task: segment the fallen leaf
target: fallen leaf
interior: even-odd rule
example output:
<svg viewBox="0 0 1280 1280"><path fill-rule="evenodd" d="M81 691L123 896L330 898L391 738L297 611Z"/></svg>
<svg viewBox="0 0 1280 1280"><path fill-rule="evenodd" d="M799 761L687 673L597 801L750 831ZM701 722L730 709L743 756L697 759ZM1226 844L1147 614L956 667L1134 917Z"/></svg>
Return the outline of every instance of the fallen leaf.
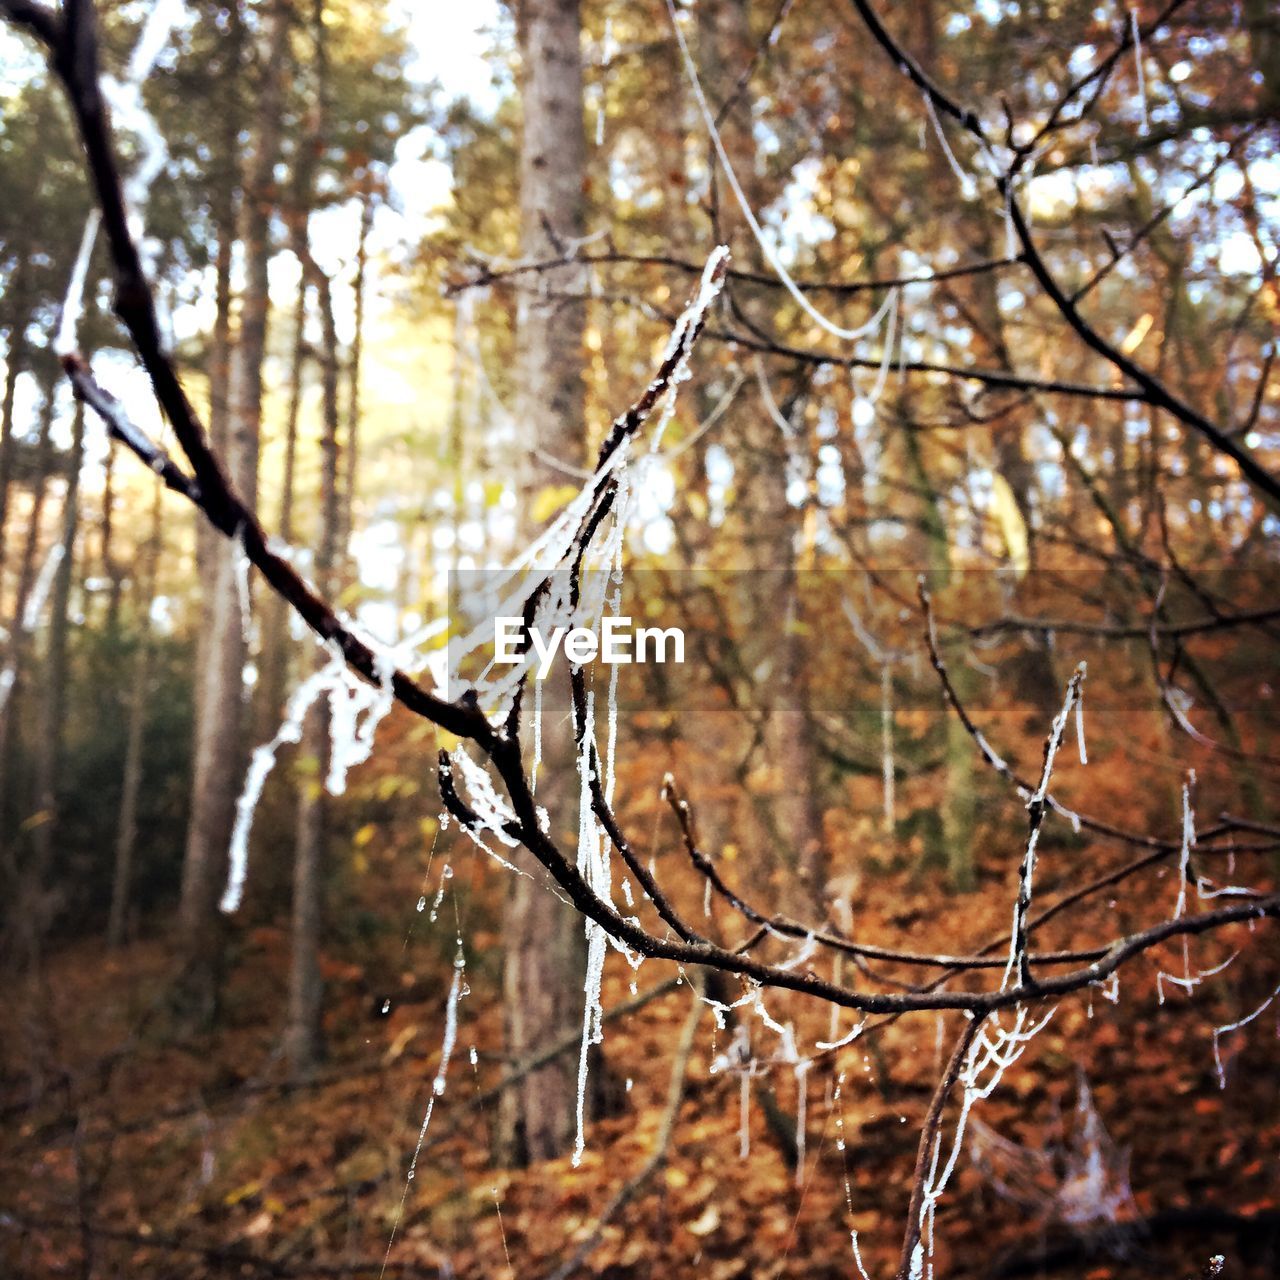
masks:
<svg viewBox="0 0 1280 1280"><path fill-rule="evenodd" d="M709 1204L695 1222L687 1224L687 1230L692 1234L699 1237L706 1237L716 1230L720 1223L720 1216L717 1206Z"/></svg>

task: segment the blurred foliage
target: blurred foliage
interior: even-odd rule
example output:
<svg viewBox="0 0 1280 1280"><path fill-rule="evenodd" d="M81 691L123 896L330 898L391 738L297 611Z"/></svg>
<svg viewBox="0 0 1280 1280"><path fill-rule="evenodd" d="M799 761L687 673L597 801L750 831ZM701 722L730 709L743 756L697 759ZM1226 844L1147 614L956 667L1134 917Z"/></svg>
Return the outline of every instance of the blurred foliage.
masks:
<svg viewBox="0 0 1280 1280"><path fill-rule="evenodd" d="M685 669L633 668L624 679L618 814L687 915L736 945L747 932L688 867L658 788L670 769L694 802L707 852L752 901L777 902L795 868L770 812L800 786L815 798L830 865L823 909L866 936L942 952L976 946L1005 930L1027 815L947 712L923 648L915 574L933 584L946 662L994 749L1033 773L1066 675L1086 657L1088 766L1064 765L1055 783L1064 802L1130 830L1176 838L1185 770L1195 767L1202 827L1224 809L1274 822L1276 624L1197 634L1159 654L1194 724L1226 749L1195 743L1160 705L1146 628L1154 612L1192 622L1274 603L1276 518L1202 442L1136 402L992 389L896 360L1112 388L1114 375L1070 333L1018 265L902 291L899 336L871 422L858 422L884 355L880 339L836 345L768 278L739 278L699 349L645 486L650 505L629 551L639 608L685 620L695 652ZM166 497L154 605L140 571L153 481L91 427L74 561L53 865L54 931L42 984L7 989L0 1194L22 1237L0 1222L0 1254L14 1275L65 1272L76 1218L107 1225L98 1274L219 1274L238 1264L288 1274L380 1257L396 1222L395 1263L438 1275L548 1272L653 1149L687 997L677 990L611 1027L604 1047L621 1109L592 1130L586 1159L516 1174L489 1166L491 1103L470 1109L501 1077L502 874L454 829L438 829L434 753L448 738L398 712L381 728L378 753L333 800L324 961L330 1062L314 1089L286 1091L277 1068L297 791L317 785L317 761L283 751L256 821L246 906L234 924L227 1020L209 1040L177 1043L162 1024L189 783L199 596L191 513ZM491 34L492 98L458 99L431 83L434 25L382 0L327 0L324 134L316 139L312 7L296 4L274 209L272 306L260 505L270 528L280 508L289 402L299 400L294 554L305 572L318 516L320 393L316 315L295 332L291 229L304 213L335 290L348 404L360 206L372 208L356 523L339 604L384 637L410 631L451 603L441 577L513 551L518 316L533 275L507 276L519 252L519 104L513 22L504 8ZM1280 454L1280 394L1268 375L1279 321L1275 20L1265 4L1182 4L1146 45L1141 103L1132 55L1121 59L1088 125L1055 137L1024 193L1048 261L1072 291L1104 271L1083 304L1102 332L1274 465ZM843 2L685 5L695 54L754 207L798 279L827 284L906 276L1006 255L1005 225L989 189L967 196L918 98ZM739 1082L709 1070L729 1035L700 1025L670 1160L590 1256L596 1275L849 1275L852 1228L874 1275L893 1266L913 1146L941 1049L943 1021L903 1020L823 1061L810 1078L809 1162L798 1181L762 1097L795 1128L796 1076L773 1063L746 1113L752 1158L738 1162ZM1146 969L1120 1001L1073 1000L984 1114L992 1129L1043 1152L1084 1068L1113 1139L1132 1156L1137 1215L1169 1214L1171 1226L1137 1242L1160 1274L1193 1274L1221 1246L1239 1275L1275 1275L1275 1088L1268 1019L1226 1043L1232 1087L1219 1093L1206 1029L1245 1016L1275 984L1260 944L1219 984L1157 1006ZM583 0L590 233L581 247L589 443L642 391L709 249L727 241L744 273L767 267L712 159L660 0ZM0 85L0 326L11 390L0 612L8 661L23 592L61 531L72 410L48 347L89 202L67 111L38 60L18 58ZM146 208L161 296L192 397L206 408L219 218L236 203L264 71L257 47L267 5L194 0L144 92L171 154ZM1000 118L1040 119L1124 32L1127 14L1078 0L876 6L937 79ZM104 962L101 950L136 652L149 644L132 946ZM939 1274L968 1275L1027 1243L1028 1219L965 1159L939 1224ZM24 653L3 770L5 847L26 859L45 814L33 797L50 639L44 619ZM1173 909L1176 875L1168 864L1053 923L1044 946L1087 947ZM93 258L81 339L109 386L165 440L114 319L102 246ZM439 1059L442 1010L461 936L470 987L448 1089L410 1196L402 1177ZM1054 899L1131 856L1113 841L1056 821L1042 842L1041 892ZM797 655L809 750L803 766L768 749L785 650ZM104 60L119 75L148 6L104 3ZM884 292L810 295L843 325L863 321ZM826 1010L793 1010L807 1043L849 1028ZM1133 1273L1105 1250L1065 1265L1096 1280ZM885 818L884 688L891 695L893 820ZM771 583L742 570L773 552L796 576ZM569 478L534 495L535 523L567 500ZM610 965L607 1007L629 1000L631 973ZM959 167L982 173L968 141L943 123ZM1274 882L1275 865L1240 854L1251 883ZM996 631L1011 616L1084 626ZM889 677L848 618L850 604L890 665ZM316 167L314 200L296 208L299 170ZM311 649L294 635L288 661L296 678ZM254 724L279 723L255 684Z"/></svg>

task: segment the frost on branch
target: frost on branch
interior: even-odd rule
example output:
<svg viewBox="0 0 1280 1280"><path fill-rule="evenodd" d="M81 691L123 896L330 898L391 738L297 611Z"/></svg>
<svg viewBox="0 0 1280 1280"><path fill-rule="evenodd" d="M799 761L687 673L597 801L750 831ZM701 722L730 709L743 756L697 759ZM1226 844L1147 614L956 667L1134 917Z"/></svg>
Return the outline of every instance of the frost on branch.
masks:
<svg viewBox="0 0 1280 1280"><path fill-rule="evenodd" d="M1019 1061L1034 1038L1051 1020L1056 1010L1051 1010L1038 1020L1033 1019L1025 1006L1019 1005L1012 1012L1010 1026L1004 1027L1000 1013L990 1014L973 1033L956 1077L963 1090L959 1110L945 1155L941 1126L933 1135L926 1154L922 1180L919 1187L919 1217L910 1225L917 1236L909 1259L911 1280L922 1280L927 1270L931 1276L936 1208L957 1166L971 1114L976 1104L991 1096L1003 1079L1006 1072Z"/></svg>
<svg viewBox="0 0 1280 1280"><path fill-rule="evenodd" d="M1220 1088L1226 1090L1226 1070L1220 1049L1221 1038L1248 1025L1264 1014L1280 994L1280 986L1277 986L1267 998L1249 1014L1233 1022L1215 1026L1212 1036L1213 1056ZM1276 1032L1280 1036L1280 1025Z"/></svg>
<svg viewBox="0 0 1280 1280"><path fill-rule="evenodd" d="M156 0L135 46L123 80L104 75L99 85L111 108L114 124L135 134L140 157L122 189L132 237L141 246L144 270L150 271L156 247L144 237L146 202L153 184L163 170L168 154L165 140L143 100L142 87L174 30L186 13L185 0ZM75 352L89 266L102 215L96 206L86 220L80 247L64 300L53 350L61 357Z"/></svg>
<svg viewBox="0 0 1280 1280"><path fill-rule="evenodd" d="M219 907L227 914L240 908L247 871L248 847L255 811L281 746L299 743L306 715L322 698L329 699L330 752L325 787L332 796L344 792L348 770L366 761L373 752L376 729L395 703L390 682L401 655L398 651L383 652L379 659L380 680L373 685L353 674L341 650L332 645L328 662L299 685L288 701L281 726L270 742L256 748L237 806L230 847L228 881Z"/></svg>
<svg viewBox="0 0 1280 1280"><path fill-rule="evenodd" d="M455 696L465 688L473 692L495 726L504 723L533 661L502 666L489 662L473 679L462 679L463 665L493 644L493 618L527 616L532 603L531 624L546 632L557 626L594 628L600 623L610 600L617 602L622 578L627 533L634 526L644 471L659 445L674 410L679 388L690 377L689 360L694 338L721 288L729 250L720 246L708 257L697 293L673 326L660 362L660 370L636 406L611 423L595 468L568 503L534 541L504 569L477 575L470 582L469 614L475 621L470 630L449 640L446 694ZM649 448L642 452L636 435L647 425Z"/></svg>
<svg viewBox="0 0 1280 1280"><path fill-rule="evenodd" d="M862 325L849 328L838 325L814 306L787 270L776 248L764 232L745 194L719 132L714 114L704 91L678 15L671 0L667 0L667 9L678 43L685 71L705 126L723 171L744 218L764 257L793 300L807 316L833 337L848 341L864 336L877 330L890 308L896 306L897 290L891 290L875 314Z"/></svg>
<svg viewBox="0 0 1280 1280"><path fill-rule="evenodd" d="M37 576L24 607L19 623L20 630L28 636L36 630L46 605L59 569L65 556L65 548L61 542L54 542ZM9 695L17 677L16 657L12 656L0 675L0 717L4 714Z"/></svg>
<svg viewBox="0 0 1280 1280"><path fill-rule="evenodd" d="M231 846L228 882L221 905L226 912L237 910L242 898L253 815L281 745L300 741L302 724L309 709L322 697L329 698L331 749L326 785L331 794L341 794L348 769L370 758L377 728L393 704L392 677L396 670L429 671L438 689L448 690L455 681L461 660L492 642L492 616L521 615L536 596L535 624L571 619L576 626L600 621L609 585L621 583L625 537L636 499L626 471L634 434L656 406L659 414L654 443L672 412L679 385L689 377L688 361L694 338L720 288L729 251L721 246L709 256L697 294L673 326L659 374L642 398L643 412L630 411L613 422L597 467L572 501L508 569L488 579L487 619L450 646L442 666L438 654L424 654L423 646L447 627L447 619L438 619L389 650L362 636L363 642L378 655L378 680L371 684L352 673L336 645L327 664L299 686L289 701L281 728L271 741L256 750L238 805ZM455 760L473 796L483 829L511 848L519 842L504 829L512 817L482 770L460 748ZM515 665L494 676L492 662L470 687L496 724L503 723L528 672L524 665ZM606 774L611 791L617 734L616 685L610 685ZM612 506L599 546L587 545L605 495ZM515 869L470 828L467 834L508 868ZM580 592L575 587L583 568L601 570L585 577L590 589Z"/></svg>

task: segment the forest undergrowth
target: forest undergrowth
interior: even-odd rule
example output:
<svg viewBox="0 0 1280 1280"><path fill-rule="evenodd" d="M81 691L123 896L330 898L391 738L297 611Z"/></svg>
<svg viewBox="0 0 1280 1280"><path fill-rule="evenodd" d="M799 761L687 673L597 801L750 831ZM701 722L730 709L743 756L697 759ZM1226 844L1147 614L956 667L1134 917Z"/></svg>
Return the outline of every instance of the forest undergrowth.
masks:
<svg viewBox="0 0 1280 1280"><path fill-rule="evenodd" d="M523 1170L494 1167L490 1147L502 1062L499 951L504 873L453 831L395 821L395 786L366 784L366 811L383 817L347 833L356 854L344 884L346 933L325 945L327 1059L310 1085L288 1087L278 1039L288 966L287 932L266 920L245 930L234 945L219 1030L206 1037L176 1037L166 1009L174 956L162 940L137 941L104 962L96 939L66 942L16 1002L12 1024L30 1030L3 1047L6 1126L0 1192L22 1234L5 1233L12 1275L82 1274L88 1256L100 1275L382 1275L431 1275L551 1275L587 1241L584 1275L745 1277L887 1275L895 1260L917 1138L957 1015L916 1014L868 1027L849 1045L816 1053L806 1073L774 1063L759 1024L749 1031L760 1055L747 1078L735 1066L733 1034L702 1007L685 1056L673 1051L693 1007L688 977L654 961L635 974L615 958L605 967L604 1006L610 1014L596 1088L605 1096L579 1168L567 1157ZM1228 1259L1224 1276L1273 1276L1280 1220L1275 1163L1274 1018L1219 1038L1220 1082L1211 1030L1243 1017L1267 998L1269 957L1241 925L1194 957L1198 968L1245 943L1226 977L1158 992L1155 958L1125 970L1118 985L1069 997L974 1119L935 1230L937 1275L1197 1276L1211 1245ZM854 932L920 950L965 954L1003 930L1017 869L992 840L980 855L975 893L948 894L938 872L898 856L829 813L834 858L862 858ZM1159 894L1176 895L1176 863L1050 921L1037 941L1044 949L1086 947L1139 926ZM634 828L653 830L655 866L677 898L697 902L702 881L681 859L677 829L653 788L637 780L628 816ZM1043 901L1124 863L1129 852L1111 842L1083 840L1045 854ZM445 1007L459 938L467 960L453 1062L409 1181L404 1177L440 1063ZM795 999L785 1006L801 1045L832 1043L854 1027L849 1016ZM1094 803L1132 804L1132 780L1101 758L1094 776ZM390 724L382 768L411 767L418 734L397 715ZM676 1071L680 1098L663 1159L639 1186L631 1185L661 1146ZM624 1187L633 1193L608 1223L599 1217ZM799 1081L805 1086L802 1146L798 1147ZM667 757L686 764L690 748L677 743ZM716 901L715 926L734 924Z"/></svg>

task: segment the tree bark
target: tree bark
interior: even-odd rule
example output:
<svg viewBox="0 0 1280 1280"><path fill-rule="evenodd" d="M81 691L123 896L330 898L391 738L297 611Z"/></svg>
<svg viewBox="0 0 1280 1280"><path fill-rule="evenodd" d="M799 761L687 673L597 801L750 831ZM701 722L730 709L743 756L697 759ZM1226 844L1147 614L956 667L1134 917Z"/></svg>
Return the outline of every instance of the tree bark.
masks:
<svg viewBox="0 0 1280 1280"><path fill-rule="evenodd" d="M522 62L521 253L532 259L556 256L585 231L586 144L583 118L580 10L578 0L522 0L517 9L517 31ZM567 268L545 273L538 294L522 298L518 321L520 388L516 419L526 425L521 482L524 511L540 488L564 481L541 457L578 464L586 454L582 360L585 305L556 295L578 290L578 271ZM543 869L523 850L518 863L531 877L510 877L508 893L504 994L507 1053L517 1065L582 1024L582 926L572 909L549 890ZM563 1056L527 1076L506 1095L500 1114L496 1146L501 1157L511 1162L548 1160L566 1152L576 1133L574 1063ZM570 795L550 796L550 812L561 810ZM551 749L572 759L572 744L560 741Z"/></svg>
<svg viewBox="0 0 1280 1280"><path fill-rule="evenodd" d="M42 938L50 923L51 904L45 899L53 858L58 812L57 786L65 718L68 666L67 643L75 548L79 526L79 498L81 465L84 451L85 407L77 404L60 536L61 556L55 576L49 610L49 623L39 707L33 795L34 815L40 819L33 830L34 857L31 872L33 893L42 906L34 924L38 938Z"/></svg>
<svg viewBox="0 0 1280 1280"><path fill-rule="evenodd" d="M218 906L244 761L241 736L245 699L244 670L248 656L247 629L236 566L242 552L235 540L221 541L211 551L206 584L204 630L207 638L199 680L192 794L183 871L180 916L186 960L183 1012L198 1023L209 1024L215 1015L225 939ZM245 281L238 338L231 353L227 390L226 460L233 481L251 507L256 504L263 371L269 306L270 218L275 196L273 172L280 145L282 83L290 22L289 4L279 0L271 9L262 56L262 79L254 115L259 123L245 193L244 240Z"/></svg>
<svg viewBox="0 0 1280 1280"><path fill-rule="evenodd" d="M315 768L313 776L300 776L297 797L291 928L291 956L285 1050L292 1078L299 1083L310 1078L323 1052L321 1025L323 986L319 963L326 864L327 820L325 781L331 751L329 714L323 702L310 709L303 726L302 759ZM339 356L331 282L310 254L308 225L314 194L314 157L320 155L327 113L328 85L325 33L325 0L313 0L311 28L314 64L315 102L310 128L295 175L299 207L294 211L296 228L295 250L302 264L304 281L315 288L321 322L322 342L321 358L322 410L320 496L320 527L315 560L316 585L323 596L332 597L336 586L336 560L341 516L339 486ZM314 665L323 665L324 657L317 652Z"/></svg>
<svg viewBox="0 0 1280 1280"><path fill-rule="evenodd" d="M0 857L8 883L8 916L21 961L34 961L36 944L35 905L30 898L32 886L28 868L22 866L18 849L18 823L3 820L18 792L13 782L18 732L22 722L23 675L32 633L39 619L27 617L29 601L36 584L38 546L52 460L51 430L55 414L55 381L51 370L42 380L43 403L40 415L37 451L37 472L17 579L15 598L4 651L1 696L6 700L0 710Z"/></svg>
<svg viewBox="0 0 1280 1280"><path fill-rule="evenodd" d="M354 285L354 329L348 364L348 400L345 467L344 471L340 536L342 547L347 548L354 526L354 513L358 472L361 413L361 379L367 291L368 239L372 224L373 196L367 175L361 197L361 215Z"/></svg>
<svg viewBox="0 0 1280 1280"><path fill-rule="evenodd" d="M0 572L6 561L8 504L15 446L13 424L17 382L27 363L28 351L26 331L31 319L30 303L26 296L24 264L20 264L15 270L10 282L7 301L12 300L13 312L7 328L6 345L6 368L3 392L0 396Z"/></svg>
<svg viewBox="0 0 1280 1280"><path fill-rule="evenodd" d="M323 987L319 963L326 861L327 824L324 785L331 750L327 707L317 703L306 717L301 746L302 756L315 770L313 777L301 776L297 798L291 933L292 946L285 1048L292 1077L300 1082L310 1077L322 1054L321 1020ZM333 312L331 283L307 254L307 275L315 282L323 331L322 372L323 414L320 500L321 526L315 563L317 587L324 596L332 596L335 584L339 517L338 460L339 450L338 345Z"/></svg>
<svg viewBox="0 0 1280 1280"><path fill-rule="evenodd" d="M278 536L288 546L294 539L294 510L298 428L306 360L306 303L308 284L304 262L305 228L301 247L295 232L293 249L301 267L294 314L294 329L289 378L290 396L287 411L279 515L277 524ZM259 737L265 739L275 734L286 699L292 645L290 639L288 606L282 598L273 594L265 603L263 610L263 633L260 664L262 678L259 705Z"/></svg>
<svg viewBox="0 0 1280 1280"><path fill-rule="evenodd" d="M157 485L153 500L152 525L141 566L136 608L137 641L131 675L122 781L121 803L117 823L111 897L107 933L108 946L115 950L123 944L128 930L137 832L137 811L143 776L143 752L150 685L149 676L153 649L150 607L155 593L162 529L162 489Z"/></svg>

